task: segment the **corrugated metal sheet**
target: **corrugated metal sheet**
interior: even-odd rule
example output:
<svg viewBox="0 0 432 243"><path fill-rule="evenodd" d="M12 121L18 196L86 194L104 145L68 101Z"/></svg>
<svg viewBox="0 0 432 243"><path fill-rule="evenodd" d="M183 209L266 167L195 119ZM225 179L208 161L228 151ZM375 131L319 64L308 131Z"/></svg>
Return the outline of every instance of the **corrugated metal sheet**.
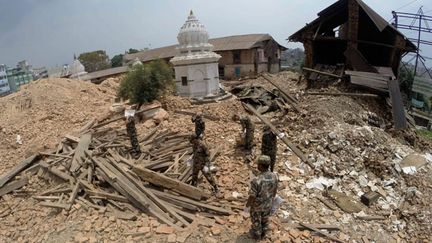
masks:
<svg viewBox="0 0 432 243"><path fill-rule="evenodd" d="M214 51L242 50L249 49L260 46L265 41L273 39L269 34L250 34L246 35L240 35L209 39L209 43L214 46ZM156 59L161 58L161 59L174 57L177 53L176 49L177 45L173 45L164 47L157 48L132 54L126 54L124 58L127 61L131 61L137 58L144 62ZM284 49L285 47L279 45Z"/></svg>

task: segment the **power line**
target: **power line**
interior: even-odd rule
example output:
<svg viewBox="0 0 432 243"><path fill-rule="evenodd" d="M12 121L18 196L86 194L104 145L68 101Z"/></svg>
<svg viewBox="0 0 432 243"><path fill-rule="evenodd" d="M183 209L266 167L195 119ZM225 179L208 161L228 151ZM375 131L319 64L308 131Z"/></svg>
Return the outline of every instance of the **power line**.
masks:
<svg viewBox="0 0 432 243"><path fill-rule="evenodd" d="M407 7L412 4L416 2L417 1L419 0L414 0L410 2L395 10L396 11L401 10L403 8Z"/></svg>

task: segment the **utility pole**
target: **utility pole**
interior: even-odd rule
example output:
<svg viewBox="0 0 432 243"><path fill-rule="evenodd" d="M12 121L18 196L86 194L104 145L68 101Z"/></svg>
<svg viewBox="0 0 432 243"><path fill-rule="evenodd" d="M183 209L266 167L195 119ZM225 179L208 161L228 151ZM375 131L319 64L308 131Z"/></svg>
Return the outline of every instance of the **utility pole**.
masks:
<svg viewBox="0 0 432 243"><path fill-rule="evenodd" d="M431 59L422 55L421 50L422 45L432 46L432 41L430 41L432 38L432 29L429 24L429 22L432 23L432 16L425 15L421 6L416 14L410 13L392 11L394 20L393 24L395 28L401 31L405 30L417 32L416 38L407 38L411 41L417 44L417 49L414 57L407 62L411 62L415 59L414 77L418 75L418 70L420 64L424 67L425 71L418 76L422 76L427 73L431 79L432 77L432 71L426 66L425 61ZM411 23L408 22L411 21Z"/></svg>

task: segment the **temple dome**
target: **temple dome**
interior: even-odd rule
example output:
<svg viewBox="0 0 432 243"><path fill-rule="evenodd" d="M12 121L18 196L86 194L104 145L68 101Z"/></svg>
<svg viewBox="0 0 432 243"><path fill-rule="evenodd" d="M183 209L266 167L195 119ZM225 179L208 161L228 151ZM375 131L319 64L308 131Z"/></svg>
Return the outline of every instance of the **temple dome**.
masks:
<svg viewBox="0 0 432 243"><path fill-rule="evenodd" d="M71 75L70 77L73 78L75 78L85 74L87 74L87 71L86 73L85 68L77 58L74 58L74 60L72 64L69 68L69 71Z"/></svg>
<svg viewBox="0 0 432 243"><path fill-rule="evenodd" d="M179 48L180 50L184 49L189 50L193 49L204 50L210 50L211 46L208 42L209 37L208 33L203 24L199 22L199 21L196 17L191 10L189 16L184 24L181 28L177 37L179 44Z"/></svg>

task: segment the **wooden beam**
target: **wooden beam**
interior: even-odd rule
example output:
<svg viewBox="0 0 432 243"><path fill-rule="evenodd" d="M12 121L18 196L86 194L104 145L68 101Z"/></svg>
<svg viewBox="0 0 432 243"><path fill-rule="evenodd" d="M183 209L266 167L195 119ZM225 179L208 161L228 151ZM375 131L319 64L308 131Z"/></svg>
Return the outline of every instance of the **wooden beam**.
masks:
<svg viewBox="0 0 432 243"><path fill-rule="evenodd" d="M175 110L174 112L178 114L188 115L191 116L197 113L195 112L194 112L183 110ZM205 114L203 114L203 117L209 120L218 121L222 119L218 117Z"/></svg>
<svg viewBox="0 0 432 243"><path fill-rule="evenodd" d="M336 242L343 243L345 242L333 236L318 229L314 227L313 227L310 225L302 223L298 223L302 226L309 230L313 231L326 237Z"/></svg>
<svg viewBox="0 0 432 243"><path fill-rule="evenodd" d="M307 224L307 226L312 227L318 229L323 229L329 231L339 231L341 230L339 226L335 225L319 224ZM300 224L294 223L290 224L283 224L290 228L298 228L299 230L308 229Z"/></svg>
<svg viewBox="0 0 432 243"><path fill-rule="evenodd" d="M0 188L0 197L15 190L20 188L24 186L28 183L28 177L27 179L26 177L16 181L13 181L5 185L4 187Z"/></svg>
<svg viewBox="0 0 432 243"><path fill-rule="evenodd" d="M406 129L407 127L407 120L406 118L404 105L403 103L398 80L392 80L388 81L388 88L390 93L390 97L392 102L392 110L394 122L395 129Z"/></svg>
<svg viewBox="0 0 432 243"><path fill-rule="evenodd" d="M27 158L18 164L11 170L0 177L0 188L22 171L27 168L29 167L35 162L40 159L40 155L38 153L37 155L33 155Z"/></svg>
<svg viewBox="0 0 432 243"><path fill-rule="evenodd" d="M258 117L262 122L269 126L272 131L292 150L302 161L306 163L313 168L314 168L313 164L311 164L308 160L306 155L297 148L294 144L289 141L287 137L280 137L281 132L269 121L255 110L251 105L247 104L243 104L247 109L248 110Z"/></svg>
<svg viewBox="0 0 432 243"><path fill-rule="evenodd" d="M315 69L309 68L304 67L303 70L305 71L317 73L321 75L324 75L340 79L341 77L342 79L342 76L326 72L320 71Z"/></svg>
<svg viewBox="0 0 432 243"><path fill-rule="evenodd" d="M155 185L170 189L184 196L199 200L210 197L210 195L201 190L196 187L189 185L178 180L173 179L164 175L160 173L155 172L151 170L134 166L131 170L134 172L143 180L151 183Z"/></svg>
<svg viewBox="0 0 432 243"><path fill-rule="evenodd" d="M63 209L68 210L66 211L70 210L70 206L71 205L62 203L54 202L42 202L38 204L42 206L49 207Z"/></svg>
<svg viewBox="0 0 432 243"><path fill-rule="evenodd" d="M88 133L81 136L78 144L75 150L75 151L74 155L72 159L72 163L69 169L69 170L71 173L75 173L81 166L83 162L83 158L85 158L85 151L88 150L90 144L92 139L92 135Z"/></svg>
<svg viewBox="0 0 432 243"><path fill-rule="evenodd" d="M190 199L182 196L178 196L167 193L165 193L164 198L165 196L170 198L173 199L196 206L200 208L208 211L212 211L219 214L224 215L228 215L233 214L233 212L224 208L211 205L201 202Z"/></svg>
<svg viewBox="0 0 432 243"><path fill-rule="evenodd" d="M323 92L306 92L308 93L304 93L304 95L313 95L330 96L343 96L360 97L366 97L377 98L380 96L375 94L356 93L341 93Z"/></svg>

